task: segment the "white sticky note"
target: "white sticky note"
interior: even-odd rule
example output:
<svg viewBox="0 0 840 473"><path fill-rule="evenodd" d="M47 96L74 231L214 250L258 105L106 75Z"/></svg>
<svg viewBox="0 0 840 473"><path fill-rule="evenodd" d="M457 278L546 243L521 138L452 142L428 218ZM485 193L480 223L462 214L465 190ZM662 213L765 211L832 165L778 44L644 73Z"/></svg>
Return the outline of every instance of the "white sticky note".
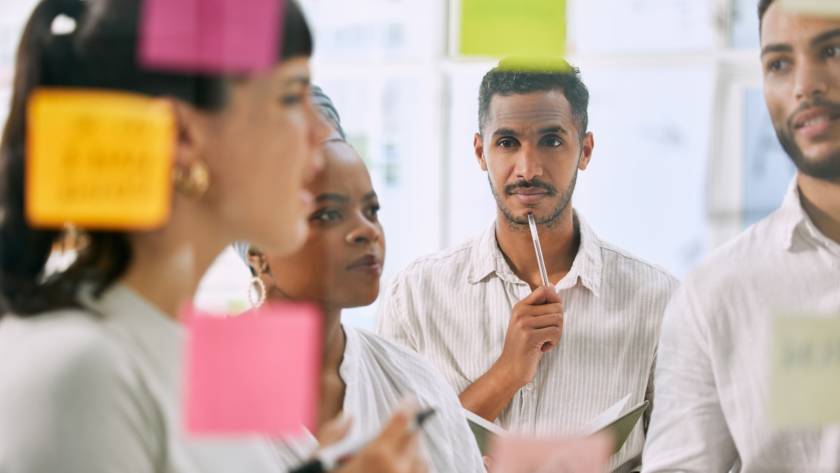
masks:
<svg viewBox="0 0 840 473"><path fill-rule="evenodd" d="M840 314L835 316L779 317L774 320L771 353L771 387L769 409L769 416L772 424L778 427L813 427L840 423Z"/></svg>

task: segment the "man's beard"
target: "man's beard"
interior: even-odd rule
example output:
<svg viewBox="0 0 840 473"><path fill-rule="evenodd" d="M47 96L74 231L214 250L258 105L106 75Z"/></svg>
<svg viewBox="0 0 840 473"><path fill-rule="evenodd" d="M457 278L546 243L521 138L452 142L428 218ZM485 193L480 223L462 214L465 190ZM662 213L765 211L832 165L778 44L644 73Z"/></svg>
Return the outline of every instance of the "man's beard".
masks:
<svg viewBox="0 0 840 473"><path fill-rule="evenodd" d="M575 168L575 173L568 187L562 194L558 203L547 216L541 217L534 215L537 224L551 228L557 224L560 218L569 205L576 185L578 170ZM488 181L490 185L491 191L499 209L504 217L506 222L513 228L525 228L528 224L527 217L517 218L505 204L504 201L497 191L488 173ZM505 186L504 190L505 196L510 196L518 189L540 188L545 190L548 197L556 196L558 192L554 186L536 178L529 181L521 180L509 185Z"/></svg>
<svg viewBox="0 0 840 473"><path fill-rule="evenodd" d="M774 126L777 137L784 150L801 173L817 179L829 181L840 181L840 151L834 152L824 159L820 160L809 159L795 141L793 121L791 117L782 124ZM833 114L840 112L840 105L819 98L802 105L797 112L807 108L819 107L828 109Z"/></svg>

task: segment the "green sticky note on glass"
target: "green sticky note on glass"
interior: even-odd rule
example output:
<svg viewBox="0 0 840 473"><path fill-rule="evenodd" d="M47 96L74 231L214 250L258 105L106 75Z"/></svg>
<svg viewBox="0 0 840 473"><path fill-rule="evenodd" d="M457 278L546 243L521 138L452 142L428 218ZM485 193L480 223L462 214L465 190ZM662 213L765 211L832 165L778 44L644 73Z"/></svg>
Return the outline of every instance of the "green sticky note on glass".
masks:
<svg viewBox="0 0 840 473"><path fill-rule="evenodd" d="M840 1L836 0L781 0L781 6L785 9L793 13L811 16L834 18L840 18Z"/></svg>
<svg viewBox="0 0 840 473"><path fill-rule="evenodd" d="M476 56L501 58L511 56L540 58L565 55L566 42L566 0L461 0L459 45L458 52L464 56Z"/></svg>
<svg viewBox="0 0 840 473"><path fill-rule="evenodd" d="M815 427L840 423L840 315L831 317L780 317L774 320L772 351L770 406L770 419L772 424L778 427Z"/></svg>

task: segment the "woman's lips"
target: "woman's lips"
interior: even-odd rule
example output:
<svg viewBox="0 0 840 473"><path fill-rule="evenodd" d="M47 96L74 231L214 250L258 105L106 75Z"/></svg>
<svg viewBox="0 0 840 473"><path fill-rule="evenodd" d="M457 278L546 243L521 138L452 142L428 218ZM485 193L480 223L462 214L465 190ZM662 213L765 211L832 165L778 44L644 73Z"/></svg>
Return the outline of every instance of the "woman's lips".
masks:
<svg viewBox="0 0 840 473"><path fill-rule="evenodd" d="M382 271L382 259L373 255L366 255L349 264L346 269L349 271L355 271L369 274L377 276L381 275Z"/></svg>

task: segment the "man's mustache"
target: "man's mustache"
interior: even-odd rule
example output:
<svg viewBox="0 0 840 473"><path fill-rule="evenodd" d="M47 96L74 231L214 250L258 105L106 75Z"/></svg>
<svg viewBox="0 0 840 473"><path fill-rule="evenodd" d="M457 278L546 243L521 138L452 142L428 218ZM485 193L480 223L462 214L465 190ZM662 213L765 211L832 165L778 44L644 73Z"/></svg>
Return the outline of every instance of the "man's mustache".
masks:
<svg viewBox="0 0 840 473"><path fill-rule="evenodd" d="M508 185L504 188L506 195L513 195L517 189L532 189L536 188L545 190L548 195L552 196L557 194L557 189L550 184L536 178L531 180L520 180L514 183Z"/></svg>
<svg viewBox="0 0 840 473"><path fill-rule="evenodd" d="M795 111L791 113L787 121L788 129L792 130L795 128L794 119L798 114L814 108L826 109L830 115L840 115L840 103L833 102L817 96L816 98L803 102Z"/></svg>

